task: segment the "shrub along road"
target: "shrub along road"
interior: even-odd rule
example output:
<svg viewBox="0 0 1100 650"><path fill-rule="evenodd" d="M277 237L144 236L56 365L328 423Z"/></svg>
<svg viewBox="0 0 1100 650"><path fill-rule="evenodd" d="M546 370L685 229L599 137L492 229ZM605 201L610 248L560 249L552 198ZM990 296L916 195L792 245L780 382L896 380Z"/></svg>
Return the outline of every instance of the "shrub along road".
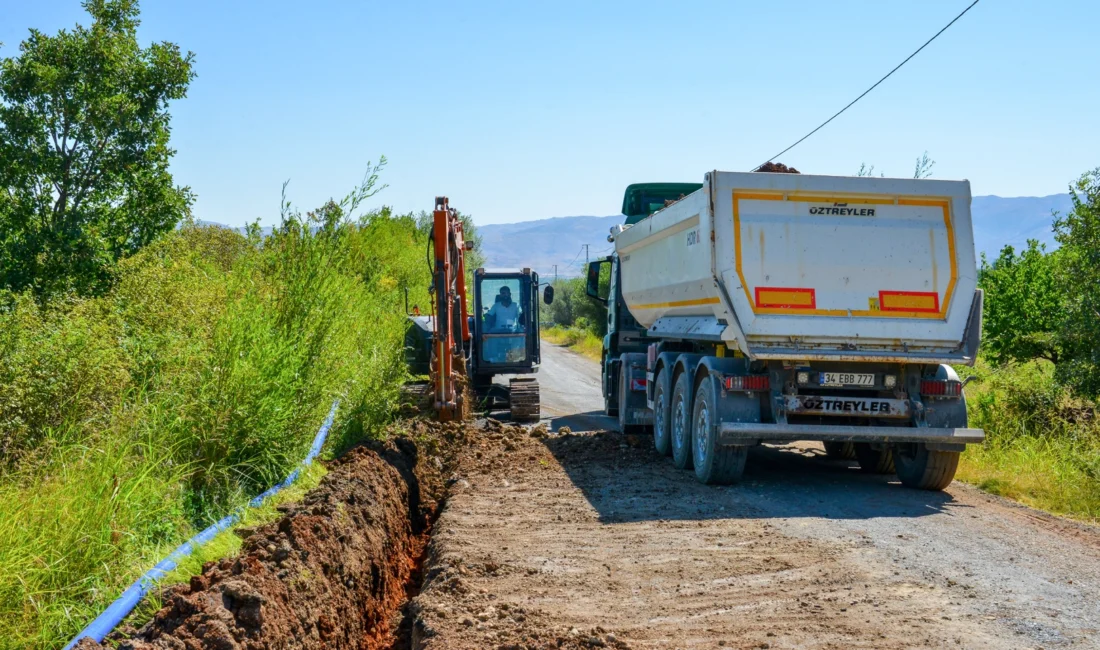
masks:
<svg viewBox="0 0 1100 650"><path fill-rule="evenodd" d="M592 430L613 426L601 415L597 364L547 343L540 372L545 424L589 433L514 437L465 457L435 530L425 586L416 601L416 637L427 648L542 647L559 643L571 646L718 648L1091 647L1100 631L1100 536L1095 529L1045 515L957 483L942 493L905 490L895 479L863 475L852 464L825 461L821 451L809 446L755 449L744 482L732 487L705 487L653 451L648 439Z"/></svg>

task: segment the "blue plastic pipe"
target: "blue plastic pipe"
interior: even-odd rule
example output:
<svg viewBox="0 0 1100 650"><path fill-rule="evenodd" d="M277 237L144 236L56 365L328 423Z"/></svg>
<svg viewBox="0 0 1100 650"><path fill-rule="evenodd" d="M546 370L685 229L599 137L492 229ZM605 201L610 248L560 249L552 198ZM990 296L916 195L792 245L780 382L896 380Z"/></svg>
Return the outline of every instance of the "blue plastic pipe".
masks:
<svg viewBox="0 0 1100 650"><path fill-rule="evenodd" d="M143 575L129 587L94 620L81 631L64 649L69 650L80 640L87 637L100 642L131 612L156 583L176 567L181 560L212 539L219 533L226 530L238 522L244 510L238 510L205 529L184 543ZM334 403L319 430L308 453L298 466L281 482L252 499L249 503L250 508L259 507L269 498L295 482L303 471L320 453L332 425L339 401Z"/></svg>

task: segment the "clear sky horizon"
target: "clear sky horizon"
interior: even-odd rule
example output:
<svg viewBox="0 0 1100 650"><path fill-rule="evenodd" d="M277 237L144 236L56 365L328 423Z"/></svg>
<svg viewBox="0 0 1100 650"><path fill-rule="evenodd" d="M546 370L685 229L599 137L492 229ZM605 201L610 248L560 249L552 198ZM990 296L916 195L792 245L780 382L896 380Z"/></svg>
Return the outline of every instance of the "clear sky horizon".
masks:
<svg viewBox="0 0 1100 650"><path fill-rule="evenodd" d="M969 0L808 2L566 2L386 3L339 0L244 2L144 0L139 38L144 43L167 40L195 53L197 75L186 99L171 104L175 179L196 191L195 217L236 226L258 218L267 226L277 221L281 182L289 178L288 197L305 210L346 193L381 154L390 160L381 180L390 186L370 202L403 211L430 210L434 195L443 194L481 225L560 216L617 214L625 184L646 181L700 181L707 170L749 170L795 141L871 85L969 4ZM915 159L925 151L936 161L935 178L969 178L974 195L1028 196L1061 193L1081 173L1100 165L1099 88L1090 78L1099 49L1095 35L1100 6L1082 1L984 0L868 97L779 160L810 174L854 174L864 162L889 176L911 177ZM50 33L90 21L77 0L0 0L0 56L14 56L31 27Z"/></svg>

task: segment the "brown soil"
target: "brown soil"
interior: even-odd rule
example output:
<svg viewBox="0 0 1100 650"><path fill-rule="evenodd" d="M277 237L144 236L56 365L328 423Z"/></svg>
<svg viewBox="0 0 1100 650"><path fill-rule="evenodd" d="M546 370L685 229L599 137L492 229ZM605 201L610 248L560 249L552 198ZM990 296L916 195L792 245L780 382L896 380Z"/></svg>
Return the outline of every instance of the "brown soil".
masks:
<svg viewBox="0 0 1100 650"><path fill-rule="evenodd" d="M651 438L606 432L552 435L499 425L471 441L473 452L459 462L447 504L437 521L425 568L425 584L413 603L413 649L432 650L571 648L895 648L956 646L956 639L968 639L967 647L994 647L981 629L957 621L947 593L900 578L886 566L871 570L850 561L847 553L860 552L788 535L726 496L727 489L701 485L653 452Z"/></svg>
<svg viewBox="0 0 1100 650"><path fill-rule="evenodd" d="M786 173L797 174L801 173L796 169L785 165L781 163L769 162L763 165L754 171L759 172Z"/></svg>
<svg viewBox="0 0 1100 650"><path fill-rule="evenodd" d="M404 437L354 448L330 465L328 476L299 503L282 507L282 519L252 531L239 529L246 536L240 556L209 564L187 584L167 589L166 606L131 638L123 640L119 647L128 650L195 650L202 648L253 650L273 648L354 648L368 650L392 647L402 633L399 613L419 581L418 571L432 520L442 496L445 449L464 436L462 426L431 426L422 422L410 424L416 443ZM85 650L102 647L86 639L78 647Z"/></svg>

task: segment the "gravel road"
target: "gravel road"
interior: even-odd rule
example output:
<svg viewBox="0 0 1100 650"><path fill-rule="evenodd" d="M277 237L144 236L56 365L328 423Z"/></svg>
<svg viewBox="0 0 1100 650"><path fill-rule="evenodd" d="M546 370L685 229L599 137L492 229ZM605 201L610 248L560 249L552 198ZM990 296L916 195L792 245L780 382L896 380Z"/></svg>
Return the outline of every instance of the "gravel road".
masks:
<svg viewBox="0 0 1100 650"><path fill-rule="evenodd" d="M425 648L544 647L572 639L580 645L640 648L1029 648L1100 647L1100 532L1040 513L955 483L944 493L911 491L889 478L862 475L853 464L824 460L822 450L808 445L754 449L744 482L730 487L705 487L652 451L650 439L590 431L614 427L602 414L597 364L545 343L540 379L545 424L590 433L523 440L477 453L460 471L436 528L429 574L463 566L461 589L428 580L420 599Z"/></svg>

